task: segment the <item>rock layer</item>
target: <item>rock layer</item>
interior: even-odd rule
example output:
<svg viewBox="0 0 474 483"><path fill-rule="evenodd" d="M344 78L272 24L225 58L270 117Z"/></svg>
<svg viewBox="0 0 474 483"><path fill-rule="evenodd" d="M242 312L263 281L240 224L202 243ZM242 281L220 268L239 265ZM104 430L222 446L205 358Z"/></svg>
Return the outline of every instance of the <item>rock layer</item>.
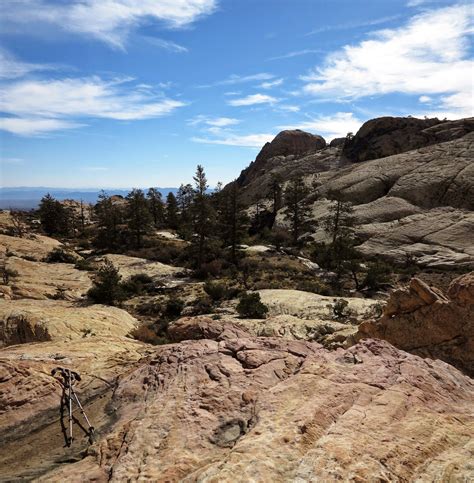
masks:
<svg viewBox="0 0 474 483"><path fill-rule="evenodd" d="M409 288L398 290L392 293L390 299L384 309L384 315L378 320L373 320L362 323L356 336L356 340L367 338L378 338L386 340L397 347L421 356L436 359L441 359L474 377L474 272L462 276L453 281L449 288L447 296L435 288L430 287L417 278L412 279Z"/></svg>
<svg viewBox="0 0 474 483"><path fill-rule="evenodd" d="M221 341L199 340L161 347L142 365L120 379L111 401L115 416L112 426L78 463L61 466L45 474L40 481L77 481L78 475L99 481L284 481L427 481L438 480L467 481L474 476L469 459L473 451L472 434L474 430L474 386L472 380L442 362L425 360L400 351L381 341L367 340L347 350L328 352L315 343L266 339L238 339Z"/></svg>

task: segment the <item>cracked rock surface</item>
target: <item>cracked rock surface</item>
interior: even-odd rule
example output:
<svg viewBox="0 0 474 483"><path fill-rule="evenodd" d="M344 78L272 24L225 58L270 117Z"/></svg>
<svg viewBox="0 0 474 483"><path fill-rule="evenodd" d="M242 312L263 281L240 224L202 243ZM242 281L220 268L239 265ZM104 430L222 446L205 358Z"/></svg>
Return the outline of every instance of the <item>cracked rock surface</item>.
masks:
<svg viewBox="0 0 474 483"><path fill-rule="evenodd" d="M86 476L89 481L296 481L374 480L467 481L474 475L472 466L474 419L474 385L471 379L445 363L421 358L398 350L384 341L366 340L347 350L328 351L316 343L268 338L234 337L218 341L208 339L188 341L160 347L118 379L104 412L113 416L97 437L97 441L76 462L52 465L36 477L41 481L79 481Z"/></svg>

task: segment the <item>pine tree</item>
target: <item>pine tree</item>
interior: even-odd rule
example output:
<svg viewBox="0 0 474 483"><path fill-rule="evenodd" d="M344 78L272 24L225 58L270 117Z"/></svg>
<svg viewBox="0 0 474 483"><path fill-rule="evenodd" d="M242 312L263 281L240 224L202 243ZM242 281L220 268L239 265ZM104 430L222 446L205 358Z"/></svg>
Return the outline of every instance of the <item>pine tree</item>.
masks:
<svg viewBox="0 0 474 483"><path fill-rule="evenodd" d="M272 200L273 214L273 218L275 219L278 211L282 208L282 196L283 192L282 187L282 179L280 175L274 174L271 179L270 186L270 192Z"/></svg>
<svg viewBox="0 0 474 483"><path fill-rule="evenodd" d="M41 200L38 211L42 227L47 235L66 235L68 232L68 215L67 211L63 205L48 193Z"/></svg>
<svg viewBox="0 0 474 483"><path fill-rule="evenodd" d="M174 194L171 192L167 194L166 207L166 223L167 227L175 230L179 228L178 206L176 198Z"/></svg>
<svg viewBox="0 0 474 483"><path fill-rule="evenodd" d="M178 190L176 198L178 206L179 212L179 234L185 239L190 239L192 232L192 214L191 209L193 201L194 196L194 192L193 188L191 184L182 185L182 183Z"/></svg>
<svg viewBox="0 0 474 483"><path fill-rule="evenodd" d="M148 207L153 219L153 223L156 228L158 228L162 226L164 222L164 208L161 194L157 188L151 188L148 189L147 195Z"/></svg>
<svg viewBox="0 0 474 483"><path fill-rule="evenodd" d="M120 225L123 220L123 213L121 208L114 204L112 200L105 191L101 191L98 197L98 201L94 207L94 213L97 219L98 233L95 240L96 247L112 249L118 246L120 239Z"/></svg>
<svg viewBox="0 0 474 483"><path fill-rule="evenodd" d="M195 253L195 264L196 268L202 268L204 261L205 249L213 229L213 211L207 191L208 187L206 176L202 166L198 164L195 176L193 178L195 183L192 209L193 213L193 231L195 236L191 248L193 253Z"/></svg>
<svg viewBox="0 0 474 483"><path fill-rule="evenodd" d="M302 178L295 178L289 182L284 194L285 202L287 206L285 216L290 223L293 244L296 245L303 229L307 226L310 207L307 197L309 193L308 187L306 187Z"/></svg>
<svg viewBox="0 0 474 483"><path fill-rule="evenodd" d="M149 232L152 221L152 216L149 211L147 201L144 192L140 189L133 189L127 196L127 224L129 229L133 234L135 245L139 249L142 245L143 236Z"/></svg>
<svg viewBox="0 0 474 483"><path fill-rule="evenodd" d="M221 191L217 194L218 228L219 234L224 247L230 247L231 251L231 258L234 264L237 259L237 248L246 232L246 227L248 219L239 202L238 195L238 188L236 183L233 183L227 190Z"/></svg>

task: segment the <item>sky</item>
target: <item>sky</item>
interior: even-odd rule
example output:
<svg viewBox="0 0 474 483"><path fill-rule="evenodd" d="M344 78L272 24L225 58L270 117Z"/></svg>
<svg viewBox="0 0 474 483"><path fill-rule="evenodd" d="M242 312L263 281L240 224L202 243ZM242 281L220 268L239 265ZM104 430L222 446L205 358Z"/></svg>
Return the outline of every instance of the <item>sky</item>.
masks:
<svg viewBox="0 0 474 483"><path fill-rule="evenodd" d="M191 181L197 164L204 165L210 184L232 181L253 160L261 147L281 130L298 128L324 136L328 141L355 131L367 120L384 115L446 118L451 119L473 116L473 8L471 2L443 0L3 0L0 27L0 183L2 187L31 186L85 188L174 186Z"/></svg>

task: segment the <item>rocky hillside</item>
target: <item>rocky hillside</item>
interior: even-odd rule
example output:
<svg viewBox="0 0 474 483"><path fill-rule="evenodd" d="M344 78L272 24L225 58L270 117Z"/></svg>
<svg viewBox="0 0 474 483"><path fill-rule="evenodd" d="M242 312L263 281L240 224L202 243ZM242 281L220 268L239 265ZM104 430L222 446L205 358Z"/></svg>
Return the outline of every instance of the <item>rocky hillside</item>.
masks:
<svg viewBox="0 0 474 483"><path fill-rule="evenodd" d="M455 267L474 267L474 254L472 240L474 223L474 118L445 122L407 118L381 118L366 122L353 138L329 147L322 142L310 144L308 134L297 131L284 131L261 151L255 162L242 172L236 183L241 187L243 204L251 208L257 203L270 204L269 194L271 178L278 176L285 181L302 176L311 191L310 198L313 208L313 217L315 222L326 214L330 204L326 198L330 191L336 191L354 204L359 225L358 234L362 242L361 251L369 256L376 253L396 262L402 262L409 255L422 266L444 268ZM316 240L323 241L324 235L321 230L312 235ZM282 209L276 223L285 225ZM286 154L296 145L300 147L296 153ZM303 139L298 144L295 138L299 136Z"/></svg>

